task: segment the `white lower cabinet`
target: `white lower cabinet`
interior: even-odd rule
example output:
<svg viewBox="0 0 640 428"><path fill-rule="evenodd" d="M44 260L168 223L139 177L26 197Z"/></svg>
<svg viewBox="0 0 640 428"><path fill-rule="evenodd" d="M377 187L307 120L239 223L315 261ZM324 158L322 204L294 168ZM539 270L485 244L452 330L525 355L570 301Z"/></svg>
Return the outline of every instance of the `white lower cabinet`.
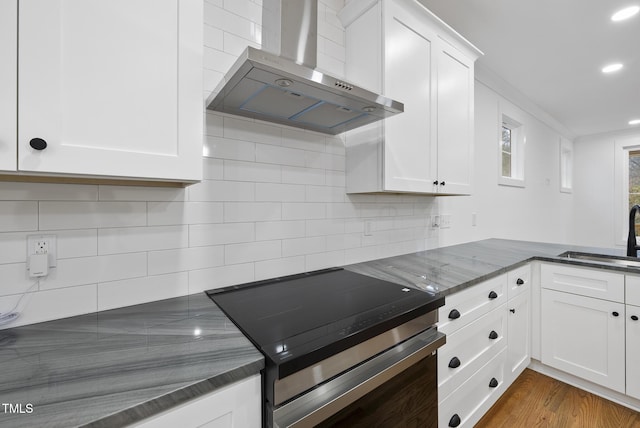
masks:
<svg viewBox="0 0 640 428"><path fill-rule="evenodd" d="M206 428L253 428L261 426L261 377L259 374L232 384L190 401L173 409L168 410L156 416L133 425L137 428L172 428L176 427L187 428L201 427Z"/></svg>
<svg viewBox="0 0 640 428"><path fill-rule="evenodd" d="M626 394L636 399L640 399L640 307L636 306L626 305Z"/></svg>
<svg viewBox="0 0 640 428"><path fill-rule="evenodd" d="M530 362L530 270L527 265L516 271L501 275L446 297L445 305L440 309L438 329L447 333L447 342L438 352L439 427L471 427L479 420ZM519 277L527 279L517 286L517 291L511 299L507 300L507 289L508 279L513 279L514 285Z"/></svg>

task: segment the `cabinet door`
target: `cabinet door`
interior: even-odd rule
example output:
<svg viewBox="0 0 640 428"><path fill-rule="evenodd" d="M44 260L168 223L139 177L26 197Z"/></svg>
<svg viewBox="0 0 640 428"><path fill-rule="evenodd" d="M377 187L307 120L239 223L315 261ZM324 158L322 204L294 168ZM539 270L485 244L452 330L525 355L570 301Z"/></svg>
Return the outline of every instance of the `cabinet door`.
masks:
<svg viewBox="0 0 640 428"><path fill-rule="evenodd" d="M440 183L438 192L448 194L470 194L473 168L473 143L474 70L472 61L445 42L441 42L444 48L438 51L437 62L437 161L438 164L437 179Z"/></svg>
<svg viewBox="0 0 640 428"><path fill-rule="evenodd" d="M542 363L622 393L625 392L625 310L624 304L545 289L542 289Z"/></svg>
<svg viewBox="0 0 640 428"><path fill-rule="evenodd" d="M41 173L62 173L178 180L197 180L201 178L202 134L202 3L198 1L158 0L21 0L19 4L19 74L18 165L20 170ZM38 151L29 146L34 137L47 141L46 149Z"/></svg>
<svg viewBox="0 0 640 428"><path fill-rule="evenodd" d="M0 4L0 57L2 61L0 68L0 170L6 170L15 171L17 167L16 162L16 151L17 137L16 133L17 107L17 27L18 23L17 12L17 0L3 0Z"/></svg>
<svg viewBox="0 0 640 428"><path fill-rule="evenodd" d="M640 307L627 305L626 322L626 394L640 400Z"/></svg>
<svg viewBox="0 0 640 428"><path fill-rule="evenodd" d="M507 323L508 327L507 348L507 369L506 378L508 384L512 383L530 363L530 345L531 341L530 322L530 300L529 293L522 293L507 302L508 318Z"/></svg>
<svg viewBox="0 0 640 428"><path fill-rule="evenodd" d="M435 159L432 153L433 130L431 119L434 108L432 95L434 79L431 69L432 42L436 37L417 16L394 2L390 2L387 6L391 9L385 14L385 50L384 95L404 103L404 112L384 121L385 132L384 155L384 189L392 191L423 192L434 192L437 187L433 185L435 174Z"/></svg>

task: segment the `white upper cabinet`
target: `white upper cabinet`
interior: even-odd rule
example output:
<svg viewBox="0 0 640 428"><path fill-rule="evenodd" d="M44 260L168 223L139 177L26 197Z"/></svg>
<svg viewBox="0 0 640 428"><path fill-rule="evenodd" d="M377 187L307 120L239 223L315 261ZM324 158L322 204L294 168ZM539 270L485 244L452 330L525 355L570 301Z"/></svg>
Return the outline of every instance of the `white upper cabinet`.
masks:
<svg viewBox="0 0 640 428"><path fill-rule="evenodd" d="M193 182L201 179L203 119L202 84L202 1L177 0L20 0L19 5L17 167L9 168L24 174L90 176ZM2 74L2 82L10 79Z"/></svg>
<svg viewBox="0 0 640 428"><path fill-rule="evenodd" d="M470 194L472 182L473 146L474 61L481 52L416 1L370 0L349 2L339 14L346 29L346 69L347 79L403 103L405 112L380 122L351 131L346 133L347 163L347 193L402 192L438 194Z"/></svg>
<svg viewBox="0 0 640 428"><path fill-rule="evenodd" d="M17 0L11 1L0 1L0 58L2 58L2 66L0 66L0 171L7 170L16 170L17 139L16 130L17 111L16 107L17 85Z"/></svg>

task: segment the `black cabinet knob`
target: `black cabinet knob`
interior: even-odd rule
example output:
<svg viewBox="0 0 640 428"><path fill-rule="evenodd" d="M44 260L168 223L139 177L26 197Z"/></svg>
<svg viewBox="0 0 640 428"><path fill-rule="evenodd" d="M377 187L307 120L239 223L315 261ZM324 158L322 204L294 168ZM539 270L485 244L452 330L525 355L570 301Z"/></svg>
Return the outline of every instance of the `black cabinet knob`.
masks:
<svg viewBox="0 0 640 428"><path fill-rule="evenodd" d="M510 312L515 314L515 308L511 308L513 309L509 309Z"/></svg>
<svg viewBox="0 0 640 428"><path fill-rule="evenodd" d="M496 299L498 296L496 292L495 291L491 291L488 296L489 299Z"/></svg>
<svg viewBox="0 0 640 428"><path fill-rule="evenodd" d="M456 368L460 366L461 364L460 360L456 357L453 357L450 361L448 365L449 368Z"/></svg>
<svg viewBox="0 0 640 428"><path fill-rule="evenodd" d="M438 180L435 180L433 183L433 185L438 185Z"/></svg>
<svg viewBox="0 0 640 428"><path fill-rule="evenodd" d="M47 147L47 143L44 139L38 138L32 138L29 143L32 148L36 150L43 150Z"/></svg>
<svg viewBox="0 0 640 428"><path fill-rule="evenodd" d="M613 311L612 314L614 317L618 317L619 315L619 313L617 311Z"/></svg>
<svg viewBox="0 0 640 428"><path fill-rule="evenodd" d="M492 388L494 388L498 386L499 384L498 380L496 378L492 378L489 383L489 387Z"/></svg>
<svg viewBox="0 0 640 428"><path fill-rule="evenodd" d="M460 318L461 315L459 311L455 309L454 309L450 311L449 316L448 314L449 319L453 319L452 320Z"/></svg>
<svg viewBox="0 0 640 428"><path fill-rule="evenodd" d="M516 281L516 283L519 287L520 286L524 284L524 280L520 278L519 277Z"/></svg>
<svg viewBox="0 0 640 428"><path fill-rule="evenodd" d="M440 184L440 185L444 186L446 184L445 181L441 181Z"/></svg>
<svg viewBox="0 0 640 428"><path fill-rule="evenodd" d="M461 421L461 420L458 414L454 414L451 418L449 422L449 427L457 427L460 425Z"/></svg>
<svg viewBox="0 0 640 428"><path fill-rule="evenodd" d="M489 335L489 339L490 339L494 340L498 338L498 336L497 332L493 331L491 331Z"/></svg>
<svg viewBox="0 0 640 428"><path fill-rule="evenodd" d="M633 321L638 321L638 316L634 315L632 315L631 318Z"/></svg>

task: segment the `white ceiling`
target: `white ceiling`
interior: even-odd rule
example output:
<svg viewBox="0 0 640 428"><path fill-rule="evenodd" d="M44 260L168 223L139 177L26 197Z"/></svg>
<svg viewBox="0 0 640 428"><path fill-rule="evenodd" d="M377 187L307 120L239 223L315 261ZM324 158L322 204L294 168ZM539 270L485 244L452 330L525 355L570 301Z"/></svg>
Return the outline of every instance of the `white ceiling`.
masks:
<svg viewBox="0 0 640 428"><path fill-rule="evenodd" d="M493 71L543 109L577 136L601 133L631 128L627 121L640 118L640 13L626 21L616 23L610 20L611 14L628 5L640 4L640 0L419 0L427 7L485 53L479 60L480 65ZM602 67L612 62L622 62L625 66L620 72L606 75L601 72Z"/></svg>

